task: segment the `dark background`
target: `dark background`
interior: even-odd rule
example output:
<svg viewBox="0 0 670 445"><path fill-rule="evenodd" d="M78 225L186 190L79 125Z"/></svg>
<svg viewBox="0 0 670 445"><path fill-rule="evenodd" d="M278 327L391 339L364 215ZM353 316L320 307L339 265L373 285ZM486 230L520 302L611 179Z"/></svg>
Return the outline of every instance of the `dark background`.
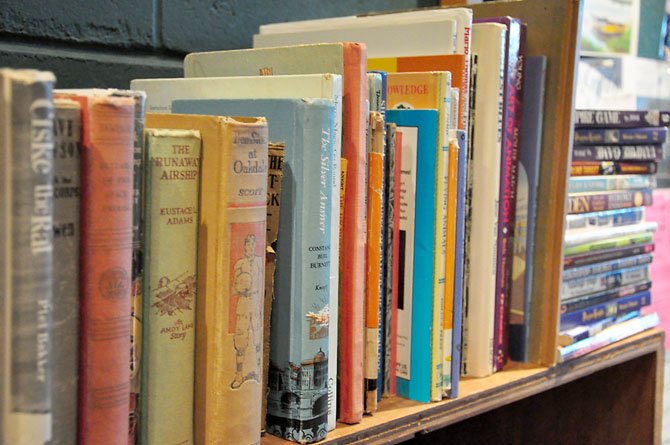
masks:
<svg viewBox="0 0 670 445"><path fill-rule="evenodd" d="M326 17L342 16L366 12L403 9L438 5L438 0L58 0L0 0L0 66L49 70L57 75L57 88L94 87L128 88L130 80L136 78L183 77L182 60L186 53L198 51L251 48L253 35L261 24Z"/></svg>

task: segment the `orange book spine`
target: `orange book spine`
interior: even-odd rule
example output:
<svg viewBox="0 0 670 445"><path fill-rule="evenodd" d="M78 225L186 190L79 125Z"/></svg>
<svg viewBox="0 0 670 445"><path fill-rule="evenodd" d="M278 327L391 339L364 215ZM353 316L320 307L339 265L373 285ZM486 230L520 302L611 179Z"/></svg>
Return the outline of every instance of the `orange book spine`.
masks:
<svg viewBox="0 0 670 445"><path fill-rule="evenodd" d="M81 185L81 235L80 330L79 444L128 445L130 377L128 364L130 345L130 301L132 237L134 103L132 98L116 98L94 95L89 97L78 96L70 97L82 103L83 123Z"/></svg>
<svg viewBox="0 0 670 445"><path fill-rule="evenodd" d="M365 99L368 95L366 70L367 60L365 45L358 43L347 43L344 48L345 53L343 109L344 123L343 142L343 155L348 165L343 226L343 237L341 251L346 253L342 259L342 276L340 298L339 361L339 418L344 423L358 423L362 418L363 410L364 313L366 258L366 180L366 122L367 118Z"/></svg>

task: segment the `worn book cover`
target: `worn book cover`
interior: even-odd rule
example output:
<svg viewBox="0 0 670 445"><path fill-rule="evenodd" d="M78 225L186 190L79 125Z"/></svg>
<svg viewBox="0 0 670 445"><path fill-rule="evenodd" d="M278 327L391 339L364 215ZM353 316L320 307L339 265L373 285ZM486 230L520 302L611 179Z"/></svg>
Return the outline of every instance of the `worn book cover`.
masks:
<svg viewBox="0 0 670 445"><path fill-rule="evenodd" d="M347 161L348 166L341 249L347 254L342 256L340 288L339 353L338 419L346 423L356 423L361 420L363 411L363 359L364 341L362 333L364 329L366 207L365 202L366 153L365 130L367 117L366 102L368 95L366 70L367 60L365 45L357 43L336 43L330 44L303 45L257 49L196 53L188 54L184 61L185 77L242 76L277 75L319 73L335 73L343 76L344 90L342 116L342 155ZM329 428L334 428L335 423L331 418Z"/></svg>
<svg viewBox="0 0 670 445"><path fill-rule="evenodd" d="M82 110L81 233L80 287L81 325L79 412L79 442L84 443L122 444L128 442L130 386L129 358L131 329L131 278L133 230L133 174L134 100L127 97L114 97L110 92L96 91L83 91L79 93L63 93L62 96L80 102Z"/></svg>
<svg viewBox="0 0 670 445"><path fill-rule="evenodd" d="M51 374L52 358L50 354L53 275L53 223L54 113L52 94L55 79L52 73L33 70L1 69L0 74L0 124L3 136L0 145L3 174L0 187L2 226L0 242L2 263L1 275L2 295L0 305L2 339L0 349L0 409L0 442L8 444L29 445L47 443L51 437Z"/></svg>
<svg viewBox="0 0 670 445"><path fill-rule="evenodd" d="M198 281L197 286L194 427L196 444L224 444L233 436L239 444L255 444L260 442L262 382L262 303L264 284L268 153L267 124L265 118L234 118L218 116L192 116L146 113L146 128L193 129L200 131L202 142L202 153L198 247Z"/></svg>
<svg viewBox="0 0 670 445"><path fill-rule="evenodd" d="M330 292L332 181L332 153L335 112L334 102L323 99L250 99L246 100L218 100L174 101L174 112L216 114L235 113L248 116L262 114L268 118L270 140L284 142L282 201L279 214L279 228L276 253L277 261L270 332L270 365L268 379L266 430L270 433L288 439L301 442L311 442L324 438L327 430L328 406L334 403L330 389L337 376L330 373L329 353L330 337ZM314 374L309 382L292 383L291 376L301 372ZM294 394L298 398L286 406L288 394ZM309 402L311 407L308 413L300 407ZM315 209L317 217L304 209Z"/></svg>
<svg viewBox="0 0 670 445"><path fill-rule="evenodd" d="M144 219L145 223L143 313L143 350L140 435L140 444L193 444L193 401L197 271L197 250L201 140L198 131L188 130L148 129L145 133L144 185L145 197Z"/></svg>
<svg viewBox="0 0 670 445"><path fill-rule="evenodd" d="M52 342L53 367L52 372L52 404L53 412L51 445L74 443L77 436L77 407L79 340L79 298L80 180L81 120L81 108L79 103L68 99L55 99L54 104L54 228L54 256L59 259L54 263L53 312L53 337L59 340Z"/></svg>

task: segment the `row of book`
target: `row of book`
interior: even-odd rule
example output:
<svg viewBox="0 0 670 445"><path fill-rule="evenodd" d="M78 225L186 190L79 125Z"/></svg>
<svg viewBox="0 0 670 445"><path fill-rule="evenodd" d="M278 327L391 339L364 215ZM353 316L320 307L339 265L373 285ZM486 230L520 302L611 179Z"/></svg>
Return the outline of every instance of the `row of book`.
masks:
<svg viewBox="0 0 670 445"><path fill-rule="evenodd" d="M652 205L657 163L662 160L670 119L669 113L654 111L627 112L596 110L578 110L574 134L572 173L568 186L568 214L566 220L564 269L561 296L559 351L561 360L577 357L597 348L659 324L657 313L642 314L643 308L651 304L651 266L654 248L653 234L657 228L657 222L645 221L645 206Z"/></svg>

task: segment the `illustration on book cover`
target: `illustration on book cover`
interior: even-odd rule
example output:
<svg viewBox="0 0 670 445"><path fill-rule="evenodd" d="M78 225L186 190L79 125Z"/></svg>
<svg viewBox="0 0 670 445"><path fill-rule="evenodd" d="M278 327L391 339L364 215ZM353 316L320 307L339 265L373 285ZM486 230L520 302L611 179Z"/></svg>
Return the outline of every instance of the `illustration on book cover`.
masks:
<svg viewBox="0 0 670 445"><path fill-rule="evenodd" d="M254 381L260 384L262 351L262 300L264 291L265 273L265 222L255 222L251 223L231 223L231 247L230 254L232 271L231 282L231 300L229 308L229 333L234 334L234 341L236 369L234 378L230 385L231 389L237 389L248 381Z"/></svg>
<svg viewBox="0 0 670 445"><path fill-rule="evenodd" d="M173 279L164 276L160 278L157 288L152 290L155 301L152 305L156 310L156 314L160 316L166 315L171 316L184 311L188 311L193 309L193 302L195 298L196 288L196 282L195 275L186 272L181 275Z"/></svg>

